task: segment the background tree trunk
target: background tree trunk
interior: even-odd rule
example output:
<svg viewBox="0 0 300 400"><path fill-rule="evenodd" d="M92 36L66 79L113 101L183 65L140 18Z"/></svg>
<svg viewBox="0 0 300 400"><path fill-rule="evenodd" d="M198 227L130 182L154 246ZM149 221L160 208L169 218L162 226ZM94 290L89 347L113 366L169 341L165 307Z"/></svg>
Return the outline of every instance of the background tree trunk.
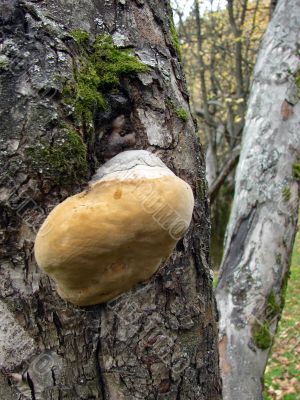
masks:
<svg viewBox="0 0 300 400"><path fill-rule="evenodd" d="M284 293L288 278L289 266L297 225L299 195L298 190L300 144L299 137L300 108L299 103L294 106L294 114L288 118L281 116L281 105L285 99L288 87L298 68L299 60L297 55L300 27L300 1L280 0L263 41L256 66L244 133L241 154L237 170L235 194L227 235L224 256L217 291L218 307L221 315L220 328L221 332L220 351L225 400L245 400L262 399L263 377L269 352L284 302Z"/></svg>
<svg viewBox="0 0 300 400"><path fill-rule="evenodd" d="M178 399L216 400L221 398L218 366L216 315L209 258L209 221L206 197L204 160L190 113L184 79L176 52L176 36L170 34L171 13L168 1L150 0L95 1L79 0L65 1L55 0L43 2L31 1L0 0L1 46L0 63L1 205L0 398L5 400L20 399L104 399ZM56 294L53 283L37 269L32 252L36 231L51 209L66 197L82 189L100 163L125 148L147 149L155 153L177 174L192 185L196 201L193 222L185 238L179 242L169 261L151 281L134 289L108 304L82 308L66 303ZM133 49L142 62L150 67L149 71L134 78L123 75L119 89L104 94L108 106L105 111L95 108L91 119L77 117L65 100L66 81L74 81L82 55L72 37L75 29L82 40L86 40L78 29L89 33L91 40L102 33L111 34L115 44ZM122 114L124 134L115 144L113 121ZM87 111L83 110L80 117L87 116ZM130 134L131 141L124 140Z"/></svg>

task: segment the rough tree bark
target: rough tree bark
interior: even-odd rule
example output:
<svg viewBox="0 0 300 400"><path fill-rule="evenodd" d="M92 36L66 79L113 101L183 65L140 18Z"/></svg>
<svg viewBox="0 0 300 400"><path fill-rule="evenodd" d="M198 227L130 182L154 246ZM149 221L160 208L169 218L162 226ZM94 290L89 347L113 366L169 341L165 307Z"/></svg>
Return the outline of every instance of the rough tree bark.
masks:
<svg viewBox="0 0 300 400"><path fill-rule="evenodd" d="M299 135L300 111L299 103L294 106L293 114L281 115L281 103L292 109L292 105L284 101L289 91L289 86L299 66L298 49L300 26L300 1L280 0L263 41L256 65L243 138L242 150L237 170L235 196L226 238L225 249L218 286L216 291L218 307L221 315L220 326L220 354L225 400L245 400L262 399L263 383L263 376L269 352L284 302L284 291L287 283L290 259L297 227L299 195L298 190L300 144Z"/></svg>
<svg viewBox="0 0 300 400"><path fill-rule="evenodd" d="M209 223L203 154L196 135L181 67L176 52L176 36L170 34L171 12L168 1L152 0L110 0L34 1L0 0L1 16L0 57L1 161L0 180L1 217L0 348L0 398L5 400L20 399L104 399L181 399L220 400L220 384L218 364L216 314L209 259ZM167 263L150 282L141 285L108 304L85 308L75 307L59 298L51 281L37 269L32 252L36 230L52 208L66 197L82 189L100 163L124 149L147 149L155 153L178 175L191 184L196 200L193 221L189 231ZM78 65L84 63L87 52L80 52L78 43L93 43L94 38L105 33L111 35L116 45L128 48L145 64L149 66L149 71L135 76L122 74L121 84L111 91L103 93L107 106L105 110L97 107L91 113L81 109L80 119L65 99L66 82L78 79ZM96 77L81 77L79 103L91 94L85 88ZM90 63L86 70L92 70Z"/></svg>

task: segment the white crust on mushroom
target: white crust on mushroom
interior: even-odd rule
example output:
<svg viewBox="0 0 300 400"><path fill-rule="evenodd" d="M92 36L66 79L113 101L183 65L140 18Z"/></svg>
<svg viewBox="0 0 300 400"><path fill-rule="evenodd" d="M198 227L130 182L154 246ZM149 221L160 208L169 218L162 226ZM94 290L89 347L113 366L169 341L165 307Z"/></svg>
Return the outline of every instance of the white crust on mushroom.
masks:
<svg viewBox="0 0 300 400"><path fill-rule="evenodd" d="M174 174L156 155L144 150L129 150L121 153L111 159L98 169L89 184L94 184L100 180L105 181L117 179L124 179L155 178L170 175L174 176Z"/></svg>

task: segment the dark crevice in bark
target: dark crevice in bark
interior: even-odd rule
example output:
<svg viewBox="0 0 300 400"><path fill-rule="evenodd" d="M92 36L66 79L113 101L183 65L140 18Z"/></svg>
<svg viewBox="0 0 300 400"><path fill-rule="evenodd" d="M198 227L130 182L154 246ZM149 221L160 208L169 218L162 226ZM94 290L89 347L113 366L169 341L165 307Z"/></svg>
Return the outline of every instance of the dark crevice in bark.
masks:
<svg viewBox="0 0 300 400"><path fill-rule="evenodd" d="M176 400L181 400L181 392L183 384L183 380L184 378L182 377L178 385L177 389Z"/></svg>
<svg viewBox="0 0 300 400"><path fill-rule="evenodd" d="M271 0L270 3L270 10L269 15L270 19L271 19L276 8L278 1L279 0Z"/></svg>
<svg viewBox="0 0 300 400"><path fill-rule="evenodd" d="M53 322L57 331L57 336L61 346L62 345L64 344L64 337L62 333L62 331L63 327L58 315L58 314L55 310L53 313Z"/></svg>
<svg viewBox="0 0 300 400"><path fill-rule="evenodd" d="M37 400L36 397L35 392L34 383L31 378L29 374L30 373L27 373L26 378L28 384L30 389L32 398L31 400Z"/></svg>
<svg viewBox="0 0 300 400"><path fill-rule="evenodd" d="M240 261L243 255L244 246L247 241L247 237L251 232L251 227L255 220L256 210L256 206L251 209L248 215L241 218L232 236L230 247L226 255L225 262L222 268L220 276L218 285L220 289L226 286L227 282L232 279L236 266Z"/></svg>
<svg viewBox="0 0 300 400"><path fill-rule="evenodd" d="M101 396L101 400L108 400L108 398L106 394L106 385L104 376L101 365L102 350L101 347L101 326L100 328L99 337L97 343L95 354L96 373L97 373L99 388L100 386ZM99 320L100 324L102 323Z"/></svg>
<svg viewBox="0 0 300 400"><path fill-rule="evenodd" d="M53 385L56 386L56 378L54 369L52 367L51 371L52 375Z"/></svg>

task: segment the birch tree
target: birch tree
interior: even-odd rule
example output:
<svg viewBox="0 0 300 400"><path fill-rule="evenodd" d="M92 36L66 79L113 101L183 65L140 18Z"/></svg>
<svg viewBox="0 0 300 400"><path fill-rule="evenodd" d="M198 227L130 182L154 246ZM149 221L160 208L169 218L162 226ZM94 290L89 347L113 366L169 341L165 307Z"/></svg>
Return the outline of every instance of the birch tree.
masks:
<svg viewBox="0 0 300 400"><path fill-rule="evenodd" d="M231 215L226 237L225 250L218 286L216 291L218 307L220 312L220 353L224 396L224 400L245 400L262 399L264 370L284 303L284 294L288 279L290 259L297 227L299 195L299 169L300 141L299 132L300 114L298 80L299 59L300 5L299 1L280 0L262 43L255 69L242 143L242 149L237 170L235 194Z"/></svg>
<svg viewBox="0 0 300 400"><path fill-rule="evenodd" d="M223 252L223 242L234 191L234 175L240 152L240 143L245 120L246 107L249 94L251 78L261 40L269 21L270 0L240 1L229 1L221 4L218 0L202 2L193 1L193 8L188 16L184 20L183 3L174 0L174 9L179 21L179 31L183 49L183 61L190 93L192 106L199 124L199 132L205 142L206 154L206 176L208 184L211 209L212 228L211 253L214 267L219 268Z"/></svg>
<svg viewBox="0 0 300 400"><path fill-rule="evenodd" d="M209 259L209 221L203 156L190 112L186 87L177 52L178 42L168 2L159 0L81 1L53 1L0 0L0 86L1 206L0 295L0 398L6 400L21 399L107 399L115 400L128 399L220 399L220 383L218 365L216 314ZM110 303L82 308L71 305L58 297L52 281L38 270L32 252L36 231L54 206L67 197L82 190L99 165L125 149L146 149L156 154L178 175L191 184L196 201L192 226L168 261L148 283L141 284Z"/></svg>

